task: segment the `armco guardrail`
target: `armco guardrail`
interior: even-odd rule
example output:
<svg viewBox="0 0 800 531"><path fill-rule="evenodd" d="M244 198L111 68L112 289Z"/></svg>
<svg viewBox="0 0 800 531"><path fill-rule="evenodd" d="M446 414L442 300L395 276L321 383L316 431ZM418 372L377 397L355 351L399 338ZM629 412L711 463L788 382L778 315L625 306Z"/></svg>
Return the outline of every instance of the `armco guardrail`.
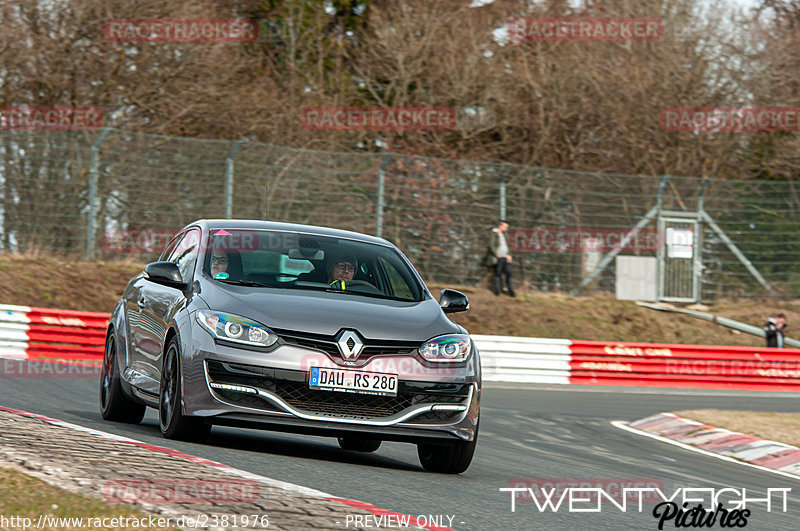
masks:
<svg viewBox="0 0 800 531"><path fill-rule="evenodd" d="M106 313L59 310L22 306L0 305L0 358L25 359L50 359L95 360L102 359L105 339L105 332L110 315Z"/></svg>
<svg viewBox="0 0 800 531"><path fill-rule="evenodd" d="M503 336L472 335L480 351L485 381L525 383L603 385L789 391L800 392L800 349L780 349L720 346L612 342ZM85 312L18 306L0 305L0 358L98 360L102 358L106 326L110 317L108 313Z"/></svg>

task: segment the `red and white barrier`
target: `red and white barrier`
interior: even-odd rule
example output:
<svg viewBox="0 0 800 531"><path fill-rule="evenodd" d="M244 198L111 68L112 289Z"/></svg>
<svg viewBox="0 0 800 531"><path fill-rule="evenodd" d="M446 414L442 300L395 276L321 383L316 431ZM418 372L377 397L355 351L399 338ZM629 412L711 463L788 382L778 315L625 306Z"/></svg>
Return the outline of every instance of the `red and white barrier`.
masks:
<svg viewBox="0 0 800 531"><path fill-rule="evenodd" d="M631 386L754 390L792 391L800 392L800 349L783 349L727 346L600 342L592 341L572 341L570 348L572 352L570 384L624 385Z"/></svg>
<svg viewBox="0 0 800 531"><path fill-rule="evenodd" d="M535 338L513 338L494 336L472 335L480 350L485 380L534 383L720 389L789 391L800 392L800 349L787 349L723 346L635 343Z"/></svg>
<svg viewBox="0 0 800 531"><path fill-rule="evenodd" d="M105 340L105 333L110 317L110 313L72 311L22 306L0 305L0 358L23 359L45 359L94 360L102 359Z"/></svg>
<svg viewBox="0 0 800 531"><path fill-rule="evenodd" d="M800 349L753 348L749 347L637 343L478 335L472 335L480 351L485 381L554 384L565 384L787 391L800 392ZM111 314L18 306L0 305L0 358L37 359L102 360L106 329Z"/></svg>

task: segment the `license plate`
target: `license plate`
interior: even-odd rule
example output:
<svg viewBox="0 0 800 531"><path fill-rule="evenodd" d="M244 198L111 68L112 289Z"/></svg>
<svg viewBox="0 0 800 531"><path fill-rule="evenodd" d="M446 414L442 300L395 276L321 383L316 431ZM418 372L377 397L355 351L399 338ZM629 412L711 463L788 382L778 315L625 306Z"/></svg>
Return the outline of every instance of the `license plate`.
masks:
<svg viewBox="0 0 800 531"><path fill-rule="evenodd" d="M346 392L377 395L392 396L397 396L398 379L396 374L380 373L330 368L310 367L309 387L319 390Z"/></svg>

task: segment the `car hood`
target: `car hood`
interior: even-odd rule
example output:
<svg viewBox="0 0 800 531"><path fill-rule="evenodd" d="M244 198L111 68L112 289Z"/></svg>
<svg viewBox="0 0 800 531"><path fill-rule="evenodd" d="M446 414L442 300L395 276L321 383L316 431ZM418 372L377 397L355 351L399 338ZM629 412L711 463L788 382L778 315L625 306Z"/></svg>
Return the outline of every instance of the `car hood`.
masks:
<svg viewBox="0 0 800 531"><path fill-rule="evenodd" d="M435 300L429 298L421 302L406 302L330 292L290 289L263 288L205 283L201 296L212 310L227 312L250 318L272 328L317 334L334 335L343 328L357 330L365 339L384 340L425 341L436 336L449 333L462 333L463 329L446 317Z"/></svg>

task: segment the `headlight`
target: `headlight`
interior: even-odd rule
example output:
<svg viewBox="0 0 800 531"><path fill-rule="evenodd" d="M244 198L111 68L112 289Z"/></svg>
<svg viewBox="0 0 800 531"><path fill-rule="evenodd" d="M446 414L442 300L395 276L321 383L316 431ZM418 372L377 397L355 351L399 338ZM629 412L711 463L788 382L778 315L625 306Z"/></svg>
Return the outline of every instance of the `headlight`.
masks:
<svg viewBox="0 0 800 531"><path fill-rule="evenodd" d="M423 346L419 348L419 352L426 361L437 362L461 362L466 360L470 353L471 349L471 341L469 335L457 334L451 334L437 337L426 342Z"/></svg>
<svg viewBox="0 0 800 531"><path fill-rule="evenodd" d="M253 346L266 347L273 345L277 340L277 335L266 327L252 320L236 315L221 312L201 310L197 312L197 321L217 339Z"/></svg>

